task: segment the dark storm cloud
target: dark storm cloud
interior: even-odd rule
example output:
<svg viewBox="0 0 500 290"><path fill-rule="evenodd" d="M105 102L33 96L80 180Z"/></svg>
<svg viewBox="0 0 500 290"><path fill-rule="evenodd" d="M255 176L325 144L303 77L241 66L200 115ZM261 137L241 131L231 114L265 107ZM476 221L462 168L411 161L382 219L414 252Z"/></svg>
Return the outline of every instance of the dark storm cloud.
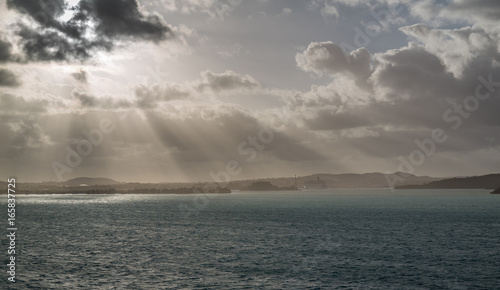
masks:
<svg viewBox="0 0 500 290"><path fill-rule="evenodd" d="M151 15L145 16L140 10L136 0L81 0L76 8L76 13L71 21L86 21L90 18L97 23L96 32L101 35L111 38L120 38L127 37L152 41L156 42L165 40L170 30L162 21L158 15Z"/></svg>
<svg viewBox="0 0 500 290"><path fill-rule="evenodd" d="M12 45L8 42L1 39L0 40L0 62L5 62L10 61L12 57L11 50Z"/></svg>
<svg viewBox="0 0 500 290"><path fill-rule="evenodd" d="M410 45L409 47L386 52L381 57L372 79L377 88L384 91L386 99L403 98L424 99L428 98L433 99L442 99L448 97L454 97L461 94L465 84L456 80L452 73L446 71L446 68L440 59L420 46L414 45ZM425 103L419 104L425 106Z"/></svg>
<svg viewBox="0 0 500 290"><path fill-rule="evenodd" d="M85 92L75 90L72 92L72 96L80 101L81 105L84 107L93 107L95 106L97 102L97 98L94 96Z"/></svg>
<svg viewBox="0 0 500 290"><path fill-rule="evenodd" d="M60 61L76 59L81 60L85 60L91 56L91 50L96 47L109 49L113 48L111 42L89 42L85 40L72 41L59 33L52 31L37 31L22 25L20 25L17 33L22 39L23 50L29 60L36 61L49 61L51 60Z"/></svg>
<svg viewBox="0 0 500 290"><path fill-rule="evenodd" d="M138 40L151 41L156 43L171 37L172 32L159 15L143 15L136 0L81 0L76 6L71 7L64 1L33 1L7 0L7 6L11 9L15 9L21 13L29 15L41 28L34 29L21 24L18 25L17 34L22 37L21 44L27 58L34 61L43 61L84 60L90 58L94 50L113 50L115 40ZM67 21L62 21L58 18L70 9L73 13L73 17ZM85 35L92 34L92 38Z"/></svg>
<svg viewBox="0 0 500 290"><path fill-rule="evenodd" d="M75 23L73 22L62 22L57 20L57 18L63 15L65 10L70 8L65 0L37 1L7 0L7 7L10 9L15 9L21 13L31 16L38 24L44 28L52 28L74 38L80 38L81 34L84 30Z"/></svg>
<svg viewBox="0 0 500 290"><path fill-rule="evenodd" d="M87 83L87 75L86 71L82 70L79 71L71 74L72 77L79 82L83 83Z"/></svg>
<svg viewBox="0 0 500 290"><path fill-rule="evenodd" d="M22 85L16 76L13 72L7 69L0 68L0 86L15 87Z"/></svg>

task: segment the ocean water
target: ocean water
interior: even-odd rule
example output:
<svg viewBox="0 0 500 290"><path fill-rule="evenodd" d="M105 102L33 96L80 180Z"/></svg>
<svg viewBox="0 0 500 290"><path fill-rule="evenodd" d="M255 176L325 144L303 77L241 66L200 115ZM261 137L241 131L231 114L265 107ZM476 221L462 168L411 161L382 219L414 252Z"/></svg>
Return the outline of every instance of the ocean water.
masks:
<svg viewBox="0 0 500 290"><path fill-rule="evenodd" d="M281 289L500 289L500 195L491 195L485 190L400 190L393 192L382 189L335 189L333 190L289 192L236 192L232 194L192 195L34 195L17 197L17 264L15 285L7 282L6 265L2 271L1 289ZM5 233L1 240L5 266L7 243ZM2 198L2 208L6 211L6 200Z"/></svg>

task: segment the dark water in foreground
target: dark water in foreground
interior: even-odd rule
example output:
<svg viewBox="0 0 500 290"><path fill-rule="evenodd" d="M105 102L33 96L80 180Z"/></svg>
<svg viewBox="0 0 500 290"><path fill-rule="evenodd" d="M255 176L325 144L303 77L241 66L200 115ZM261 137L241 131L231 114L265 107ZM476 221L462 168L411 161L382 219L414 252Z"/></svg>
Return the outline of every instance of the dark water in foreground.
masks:
<svg viewBox="0 0 500 290"><path fill-rule="evenodd" d="M342 288L367 289L500 289L500 195L489 195L486 190L397 191L393 194L388 190L337 190L326 191L257 193L235 193L228 195L209 195L204 197L189 195L81 195L23 196L17 198L18 224L17 282L14 289L232 289L322 289ZM0 289L8 289L6 269L3 265ZM6 263L6 238L2 235L2 254ZM2 207L6 214L6 200L2 197Z"/></svg>

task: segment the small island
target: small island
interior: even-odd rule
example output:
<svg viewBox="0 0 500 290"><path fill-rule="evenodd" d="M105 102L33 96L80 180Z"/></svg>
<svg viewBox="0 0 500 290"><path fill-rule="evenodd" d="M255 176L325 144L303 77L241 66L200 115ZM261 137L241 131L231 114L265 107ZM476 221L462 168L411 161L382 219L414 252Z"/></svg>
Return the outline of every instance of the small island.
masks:
<svg viewBox="0 0 500 290"><path fill-rule="evenodd" d="M497 188L497 189L489 193L494 194L500 194L500 188Z"/></svg>

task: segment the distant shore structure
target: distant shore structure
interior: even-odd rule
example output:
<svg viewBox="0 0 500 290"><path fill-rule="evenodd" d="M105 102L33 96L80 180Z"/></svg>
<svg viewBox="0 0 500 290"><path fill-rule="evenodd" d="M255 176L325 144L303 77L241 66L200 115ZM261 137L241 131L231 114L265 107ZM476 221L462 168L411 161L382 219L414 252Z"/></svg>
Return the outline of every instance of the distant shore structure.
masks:
<svg viewBox="0 0 500 290"><path fill-rule="evenodd" d="M328 188L327 183L324 181L319 178L318 176L316 180L309 180L304 182L303 188L306 189L324 189Z"/></svg>

